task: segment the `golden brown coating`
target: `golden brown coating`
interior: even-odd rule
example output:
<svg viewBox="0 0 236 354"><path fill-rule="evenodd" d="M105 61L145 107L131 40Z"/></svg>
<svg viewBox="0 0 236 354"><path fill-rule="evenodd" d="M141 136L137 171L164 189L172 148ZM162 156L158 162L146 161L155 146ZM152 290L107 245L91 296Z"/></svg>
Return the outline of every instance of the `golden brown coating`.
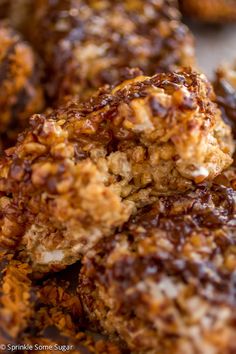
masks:
<svg viewBox="0 0 236 354"><path fill-rule="evenodd" d="M69 268L63 272L58 273L55 277L50 277L46 280L38 282L37 289L37 301L35 304L35 312L34 317L30 325L31 329L31 333L26 334L24 340L28 343L44 345L51 345L55 353L59 351L56 346L67 346L68 353L88 354L92 353L103 354L121 354L118 344L112 343L104 337L100 336L99 340L94 338L91 334L86 333L83 328L84 316L78 295L76 293L76 285L78 281L78 275L80 268L79 264ZM49 349L45 348L44 353L50 353Z"/></svg>
<svg viewBox="0 0 236 354"><path fill-rule="evenodd" d="M236 137L236 67L235 63L230 65L221 65L216 72L214 83L214 88L216 95L216 101L221 110L224 121L231 126L234 137Z"/></svg>
<svg viewBox="0 0 236 354"><path fill-rule="evenodd" d="M69 353L84 354L121 354L118 344L113 343L103 336L98 339L91 334L87 334L82 326L84 318L79 298L76 293L76 286L78 279L79 265L58 274L55 278L51 278L38 282L34 282L30 279L31 271L29 265L23 263L18 260L19 256L0 251L0 337L1 345L11 345L4 351L1 346L1 353L6 353L10 351L17 351L17 347L21 349L18 350L25 353L32 352L38 352L40 347L40 353L57 353L64 350Z"/></svg>
<svg viewBox="0 0 236 354"><path fill-rule="evenodd" d="M119 335L135 353L172 354L230 354L236 352L236 204L236 193L233 189L214 184L210 188L203 185L190 192L177 196L160 197L158 202L142 210L116 235L99 243L84 260L84 265L80 274L79 293L90 320L107 333L115 336Z"/></svg>
<svg viewBox="0 0 236 354"><path fill-rule="evenodd" d="M231 156L233 145L229 127L222 121L219 110L211 100L214 96L210 85L204 76L192 71L166 74L158 74L152 77L138 77L99 94L85 103L73 101L46 116L42 115L33 116L30 123L31 127L20 136L16 147L8 150L6 157L2 159L0 172L1 208L1 244L6 247L23 247L36 270L46 271L72 263L86 253L101 238L112 233L116 227L123 225L137 208L150 203L160 195L182 192L193 187L193 184L212 179L232 163Z"/></svg>
<svg viewBox="0 0 236 354"><path fill-rule="evenodd" d="M9 140L14 140L18 131L22 129L27 125L29 117L34 113L39 112L43 107L43 92L40 83L37 60L30 46L22 40L20 36L10 28L3 22L0 22L0 100L0 134Z"/></svg>
<svg viewBox="0 0 236 354"><path fill-rule="evenodd" d="M13 254L9 254L1 250L0 257L0 275L1 277L0 286L0 338L1 344L14 343L17 339L21 337L22 333L26 330L34 312L32 303L33 297L32 284L30 278L31 269L28 264L25 264L13 258Z"/></svg>
<svg viewBox="0 0 236 354"><path fill-rule="evenodd" d="M206 1L198 0L179 0L181 9L185 15L187 15L205 22L214 23L219 23L232 21L236 20L236 0L204 0Z"/></svg>
<svg viewBox="0 0 236 354"><path fill-rule="evenodd" d="M33 3L35 16L34 20L29 28L30 32L29 36L47 63L48 71L48 86L49 96L60 100L69 95L79 94L83 98L88 97L104 84L117 84L126 76L125 67L134 68L138 67L147 75L152 75L158 72L173 70L180 66L191 66L194 62L194 51L193 38L186 26L181 23L175 0L117 0L113 1L107 0L67 0L63 1L35 0Z"/></svg>
<svg viewBox="0 0 236 354"><path fill-rule="evenodd" d="M37 285L37 302L35 306L37 310L33 321L33 325L37 330L38 335L42 335L49 328L53 327L63 335L69 337L74 337L75 338L80 329L84 319L81 303L76 293L76 283L80 269L80 264L75 264L67 269L54 275L49 275L46 279L35 281ZM73 283L75 279L75 286Z"/></svg>

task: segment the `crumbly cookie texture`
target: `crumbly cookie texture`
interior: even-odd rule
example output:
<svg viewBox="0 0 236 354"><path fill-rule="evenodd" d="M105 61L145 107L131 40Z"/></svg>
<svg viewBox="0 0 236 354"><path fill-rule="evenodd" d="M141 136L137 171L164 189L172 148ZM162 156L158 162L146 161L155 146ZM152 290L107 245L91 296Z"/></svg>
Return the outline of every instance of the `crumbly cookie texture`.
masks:
<svg viewBox="0 0 236 354"><path fill-rule="evenodd" d="M3 22L0 22L0 101L0 133L4 141L14 141L16 137L17 132L26 126L31 115L40 111L43 107L44 102L42 89L40 82L37 60L33 51L29 45L23 41L19 35Z"/></svg>
<svg viewBox="0 0 236 354"><path fill-rule="evenodd" d="M236 21L236 4L235 0L208 0L204 1L194 0L180 0L180 6L185 15L187 15L205 22L221 23L223 22Z"/></svg>
<svg viewBox="0 0 236 354"><path fill-rule="evenodd" d="M72 263L86 253L100 239L114 232L115 228L123 225L138 208L154 201L160 195L182 192L193 187L194 183L198 183L212 179L232 163L231 155L233 144L229 127L222 121L220 112L212 100L214 96L210 85L204 76L191 71L166 74L158 74L152 77L137 77L105 92L101 92L85 103L74 101L52 112L48 116L34 115L31 120L31 127L20 136L15 147L7 151L1 162L0 177L0 189L3 193L0 200L1 214L1 244L8 247L23 247L33 263L33 268L56 268Z"/></svg>
<svg viewBox="0 0 236 354"><path fill-rule="evenodd" d="M34 21L29 28L29 36L46 62L48 70L48 95L56 101L63 99L69 95L79 94L81 98L87 98L100 87L106 84L116 84L122 81L126 74L126 67L134 68L138 67L147 75L153 75L157 72L173 70L180 66L191 66L195 64L194 45L193 38L187 27L181 23L180 15L175 0L117 0L113 1L107 0L98 1L68 0L63 1L37 0L33 2Z"/></svg>
<svg viewBox="0 0 236 354"><path fill-rule="evenodd" d="M234 137L236 136L236 63L232 64L224 65L220 66L216 72L215 78L213 83L216 96L216 101L221 110L224 121L231 126Z"/></svg>
<svg viewBox="0 0 236 354"><path fill-rule="evenodd" d="M30 278L31 269L29 265L14 259L13 254L0 251L0 338L1 344L8 343L15 343L16 338L19 338L27 327L33 313L32 294L32 284Z"/></svg>
<svg viewBox="0 0 236 354"><path fill-rule="evenodd" d="M88 316L92 322L109 334L121 337L135 353L194 354L210 353L215 354L228 354L236 352L236 328L235 324L236 312L235 291L236 259L235 255L236 239L236 193L233 189L214 184L211 188L201 185L196 190L177 196L160 197L158 202L142 210L116 235L99 243L84 260L80 278L79 293Z"/></svg>
<svg viewBox="0 0 236 354"><path fill-rule="evenodd" d="M90 354L94 353L101 354L121 354L121 349L118 344L112 342L103 336L98 339L94 336L85 332L82 326L84 318L80 301L76 293L76 285L78 281L78 273L81 266L75 265L72 269L70 268L54 277L50 277L46 280L38 281L31 281L31 270L30 266L20 261L19 256L1 251L0 254L0 336L1 344L15 346L24 344L31 345L35 349L29 351L33 353L39 351L39 345L42 348L40 352L47 354L52 353L57 353L63 349L72 354ZM21 350L21 352L28 353L28 350ZM3 354L9 351L2 350Z"/></svg>
<svg viewBox="0 0 236 354"><path fill-rule="evenodd" d="M35 303L35 310L34 317L30 325L31 329L24 337L24 341L28 343L44 345L52 345L55 353L59 353L55 346L72 346L68 353L87 354L95 353L100 354L121 354L121 348L118 343L113 343L104 336L91 333L87 333L84 329L84 316L81 304L76 291L76 286L78 282L78 276L80 268L80 264L76 264L62 272L60 272L53 277L51 276L45 280L40 280L37 285L37 300ZM50 350L45 349L43 353L50 353ZM32 337L32 328L34 328L34 334Z"/></svg>

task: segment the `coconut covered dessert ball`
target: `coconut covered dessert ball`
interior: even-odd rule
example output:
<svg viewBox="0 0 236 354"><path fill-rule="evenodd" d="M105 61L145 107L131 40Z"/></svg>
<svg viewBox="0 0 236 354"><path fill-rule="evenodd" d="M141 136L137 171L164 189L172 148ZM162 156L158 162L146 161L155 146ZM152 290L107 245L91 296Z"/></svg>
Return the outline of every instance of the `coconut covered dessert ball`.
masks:
<svg viewBox="0 0 236 354"><path fill-rule="evenodd" d="M210 85L204 75L189 71L176 73L158 74L152 77L139 76L116 87L101 91L87 102L73 101L47 115L34 115L30 121L30 128L19 137L16 146L9 150L1 161L0 176L0 188L2 195L0 200L1 214L1 245L5 247L19 247L24 249L35 270L46 272L50 269L57 269L73 262L89 251L100 239L113 233L116 228L124 224L137 209L154 201L161 195L179 193L193 188L194 184L211 180L232 163L233 142L229 126L224 123L217 107L213 101L214 95Z"/></svg>
<svg viewBox="0 0 236 354"><path fill-rule="evenodd" d="M17 132L21 130L28 125L29 116L40 111L43 107L44 101L42 88L40 82L40 71L38 67L37 59L31 47L21 39L20 35L19 35L3 22L0 22L0 101L0 134L10 140L15 140Z"/></svg>
<svg viewBox="0 0 236 354"><path fill-rule="evenodd" d="M208 0L204 1L194 0L179 0L181 9L184 14L202 21L212 23L222 23L236 20L236 0Z"/></svg>
<svg viewBox="0 0 236 354"><path fill-rule="evenodd" d="M117 84L125 78L125 67L140 68L147 75L152 75L157 72L172 70L179 66L190 66L195 63L193 38L186 26L181 23L180 14L175 0L150 0L146 1L140 0L111 1L107 0L91 0L87 1L79 0L54 1L46 0L35 0L33 4L34 21L29 28L29 36L37 49L46 62L46 66L48 70L47 81L48 94L52 101L63 100L68 96L79 94L81 98L87 98L101 86L108 84Z"/></svg>
<svg viewBox="0 0 236 354"><path fill-rule="evenodd" d="M91 323L111 336L120 336L134 353L193 354L228 354L236 352L236 312L235 289L236 262L235 251L236 242L235 213L236 191L221 185L212 184L211 188L201 185L193 191L177 196L160 197L156 204L142 209L118 234L100 242L83 261L78 292Z"/></svg>

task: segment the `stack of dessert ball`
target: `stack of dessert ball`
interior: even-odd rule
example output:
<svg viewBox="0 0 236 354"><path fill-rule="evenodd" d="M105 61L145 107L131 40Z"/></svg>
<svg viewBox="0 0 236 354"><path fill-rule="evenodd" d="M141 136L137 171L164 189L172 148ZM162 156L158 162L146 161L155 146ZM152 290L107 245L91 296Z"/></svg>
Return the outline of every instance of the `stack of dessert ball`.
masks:
<svg viewBox="0 0 236 354"><path fill-rule="evenodd" d="M177 2L173 0L53 0L22 0L18 2L0 0L0 246L0 342L8 348L25 352L41 350L42 354L66 350L71 353L196 354L231 354L236 352L236 177L234 158L236 127L236 71L234 66L219 68L212 84L199 69L195 58L194 37L182 21ZM197 1L181 1L180 6L184 13L209 22L235 20L236 4L232 1L206 0L207 11L203 14Z"/></svg>

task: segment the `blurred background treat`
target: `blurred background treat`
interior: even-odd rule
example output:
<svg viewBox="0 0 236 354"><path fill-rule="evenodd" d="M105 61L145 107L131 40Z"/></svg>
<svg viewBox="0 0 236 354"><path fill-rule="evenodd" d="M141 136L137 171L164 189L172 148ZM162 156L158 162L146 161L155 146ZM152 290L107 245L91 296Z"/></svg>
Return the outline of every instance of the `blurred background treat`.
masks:
<svg viewBox="0 0 236 354"><path fill-rule="evenodd" d="M215 69L223 62L230 62L235 58L236 46L236 41L235 37L236 29L236 0L207 0L203 1L197 0L179 0L180 9L184 17L184 21L190 28L195 36L196 46L196 54L198 63L201 69L212 78Z"/></svg>
<svg viewBox="0 0 236 354"><path fill-rule="evenodd" d="M231 126L233 133L234 137L236 137L236 62L229 65L222 65L217 69L214 81L214 87L217 99L218 104L221 109L225 122Z"/></svg>
<svg viewBox="0 0 236 354"><path fill-rule="evenodd" d="M213 23L223 23L229 21L236 21L236 1L234 0L179 0L181 9L185 15L204 22Z"/></svg>
<svg viewBox="0 0 236 354"><path fill-rule="evenodd" d="M208 24L196 23L191 22L190 20L185 18L186 22L191 29L195 37L196 47L196 51L197 61L201 70L208 75L209 79L213 79L215 70L222 64L226 64L230 63L235 60L236 54L236 39L235 35L236 31L236 23L212 25Z"/></svg>
<svg viewBox="0 0 236 354"><path fill-rule="evenodd" d="M28 20L30 13L30 7L32 3L33 0L0 0L0 18L8 19L6 20L15 28L19 30L24 31L24 30L28 24Z"/></svg>
<svg viewBox="0 0 236 354"><path fill-rule="evenodd" d="M40 66L37 57L30 45L25 42L17 32L3 22L0 22L0 108L0 134L4 148L15 141L17 133L27 126L29 118L32 114L41 111L44 105L43 91L40 82Z"/></svg>
<svg viewBox="0 0 236 354"><path fill-rule="evenodd" d="M145 61L151 59L154 66L156 58L159 66L165 68L174 64L188 63L187 52L193 60L193 52L191 55L191 39L186 27L179 23L180 15L176 8L178 2L174 0L162 1L147 1L143 2L139 0L127 1L128 7L118 0L111 2L104 0L98 2L91 0L87 1L77 0L54 1L46 0L0 0L0 18L7 17L13 26L21 30L25 35L29 36L39 49L45 58L45 52L53 54L48 63L49 70L59 68L64 72L71 73L66 80L65 75L46 75L49 95L57 98L65 93L78 92L88 84L97 86L101 82L110 82L117 77L117 71L113 70L113 78L109 78L101 72L107 71L107 66L118 52L113 53L114 44L119 43L125 57L120 56L119 63L115 63L116 67L121 66L125 59L128 66L137 66L139 61L142 60L142 65L148 69L146 74L153 74ZM184 15L184 21L190 28L196 38L196 49L198 62L202 70L211 76L216 68L224 61L230 61L235 57L236 43L234 36L236 25L231 22L236 21L236 0L208 0L204 1L192 0L179 0L181 10ZM92 41L95 37L99 41L105 40L108 44L100 52L95 50L95 46L87 46L88 39ZM118 30L118 36L122 38L122 33L127 32L128 27L132 39L128 45L111 34ZM81 62L83 56L90 61L96 58L99 64L89 73L86 65ZM77 76L84 81L79 88L75 78L72 73L73 68L77 68ZM130 64L129 55L134 47L134 53L137 58ZM76 49L82 42L84 55L80 55ZM155 42L151 37L158 29L160 34ZM165 65L157 53L158 49L162 58L170 57ZM94 15L90 24L86 19L89 15ZM113 13L106 7L108 3L112 4ZM74 52L73 56L69 56L67 51L72 48ZM108 53L110 59L105 61L101 58ZM133 12L132 24L128 20L128 16ZM99 15L104 15L103 23L98 21ZM98 79L93 75L95 71L100 74ZM107 29L106 33L101 33L105 25ZM87 70L85 74L80 73L82 69ZM108 12L110 20L105 19ZM158 19L154 24L153 17ZM26 19L30 15L30 23ZM182 50L178 52L182 42ZM57 83L61 83L57 90ZM171 25L166 23L171 20ZM82 29L78 29L82 23Z"/></svg>
<svg viewBox="0 0 236 354"><path fill-rule="evenodd" d="M0 17L1 19L6 17L9 10L9 1L7 0L0 0Z"/></svg>
<svg viewBox="0 0 236 354"><path fill-rule="evenodd" d="M69 95L79 94L82 98L86 98L99 87L105 84L115 84L121 81L125 76L125 67L138 68L148 75L152 75L157 72L171 70L183 65L194 65L194 49L193 38L187 27L181 23L181 17L175 0L161 1L144 0L107 1L84 0L74 1L70 0L62 1L36 0L33 4L33 20L28 32L29 37L45 61L47 74L47 85L49 97L55 102Z"/></svg>

